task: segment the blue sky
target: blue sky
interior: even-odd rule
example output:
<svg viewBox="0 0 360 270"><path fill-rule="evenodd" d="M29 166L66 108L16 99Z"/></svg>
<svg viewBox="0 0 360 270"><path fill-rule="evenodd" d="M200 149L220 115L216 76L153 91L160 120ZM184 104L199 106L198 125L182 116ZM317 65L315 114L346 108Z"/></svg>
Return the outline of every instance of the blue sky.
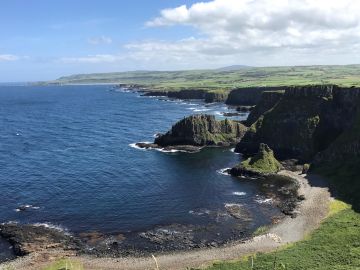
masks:
<svg viewBox="0 0 360 270"><path fill-rule="evenodd" d="M213 68L236 64L243 64L260 66L279 65L324 64L350 64L359 62L360 20L358 15L360 10L360 1L350 0L337 1L333 0L280 0L276 2L268 0L211 0L207 1L163 0L152 1L144 0L121 1L109 0L1 0L0 5L0 81L30 81L54 79L61 76L77 73L104 72L147 69L158 70Z"/></svg>

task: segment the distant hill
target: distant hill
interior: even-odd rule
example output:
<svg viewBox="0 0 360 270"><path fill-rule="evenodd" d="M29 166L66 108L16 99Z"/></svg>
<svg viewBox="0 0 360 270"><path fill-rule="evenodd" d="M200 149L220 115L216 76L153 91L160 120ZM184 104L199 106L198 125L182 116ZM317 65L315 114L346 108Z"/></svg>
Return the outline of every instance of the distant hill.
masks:
<svg viewBox="0 0 360 270"><path fill-rule="evenodd" d="M251 68L251 66L243 65L230 65L232 66L228 66L216 69L218 71L235 71L248 68Z"/></svg>
<svg viewBox="0 0 360 270"><path fill-rule="evenodd" d="M304 66L260 67L254 67L237 65L233 66L224 67L220 69L198 70L162 71L138 71L84 74L80 74L62 77L56 80L39 83L42 84L91 84L108 83L137 84L152 90L164 90L168 91L175 90L199 89L214 90L228 90L239 87L280 86L296 85L319 84L336 84L344 86L360 85L360 65L344 65Z"/></svg>

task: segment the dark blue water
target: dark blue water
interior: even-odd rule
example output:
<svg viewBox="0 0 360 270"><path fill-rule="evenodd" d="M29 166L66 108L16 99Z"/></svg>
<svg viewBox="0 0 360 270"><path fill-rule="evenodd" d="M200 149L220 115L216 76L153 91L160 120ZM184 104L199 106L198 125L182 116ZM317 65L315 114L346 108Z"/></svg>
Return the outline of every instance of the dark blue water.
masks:
<svg viewBox="0 0 360 270"><path fill-rule="evenodd" d="M195 154L179 153L164 153L152 150L146 151L133 148L128 145L141 141L152 141L154 133L166 131L178 120L197 111L218 114L229 109L222 104L206 105L200 102L162 101L153 98L141 97L136 93L113 91L110 86L73 86L33 87L1 86L0 91L0 222L16 221L22 223L49 223L62 226L73 232L92 231L100 231L106 233L148 230L159 224L175 224L205 223L211 221L193 213L198 211L224 209L226 203L243 204L252 214L252 222L250 227L254 228L271 220L263 212L260 205L256 200L259 193L257 184L247 181L240 181L218 173L219 169L231 166L239 162L240 156L233 153L228 149L212 148ZM21 205L32 205L24 211L15 211Z"/></svg>

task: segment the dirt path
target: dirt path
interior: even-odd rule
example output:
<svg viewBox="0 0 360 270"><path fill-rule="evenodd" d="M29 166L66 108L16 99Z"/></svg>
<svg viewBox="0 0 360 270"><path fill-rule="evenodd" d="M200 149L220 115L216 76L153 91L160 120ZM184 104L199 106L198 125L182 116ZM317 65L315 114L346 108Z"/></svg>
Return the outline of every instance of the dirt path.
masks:
<svg viewBox="0 0 360 270"><path fill-rule="evenodd" d="M320 223L327 215L329 202L331 198L327 188L317 187L311 187L307 178L295 173L283 170L280 174L289 176L297 179L300 184L299 194L303 194L305 199L298 208L298 216L295 218L286 217L282 222L272 227L267 234L255 237L251 241L234 243L229 246L218 248L204 249L192 251L167 254L157 256L157 261L161 270L183 270L189 267L206 267L216 260L227 260L236 259L244 255L256 252L266 252L271 251L287 243L298 241L304 238L304 236L318 227ZM150 257L138 258L97 258L86 256L73 258L79 260L83 263L85 269L94 270L104 269L109 270L152 270L156 268L154 259ZM21 270L35 270L41 269L40 265L54 257L59 257L55 250L53 254L49 253L45 256L42 254L33 254L30 256L16 260L10 264L14 269Z"/></svg>

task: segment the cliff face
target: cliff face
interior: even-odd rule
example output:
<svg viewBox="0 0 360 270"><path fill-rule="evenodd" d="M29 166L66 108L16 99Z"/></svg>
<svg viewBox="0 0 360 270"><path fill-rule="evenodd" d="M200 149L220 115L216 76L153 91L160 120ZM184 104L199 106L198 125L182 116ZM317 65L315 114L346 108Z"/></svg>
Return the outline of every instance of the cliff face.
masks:
<svg viewBox="0 0 360 270"><path fill-rule="evenodd" d="M226 104L231 105L246 105L248 106L257 104L260 101L262 93L265 91L269 91L282 90L285 88L283 87L249 87L247 88L241 88L235 89L230 92L226 101Z"/></svg>
<svg viewBox="0 0 360 270"><path fill-rule="evenodd" d="M327 116L332 117L334 122L334 127L340 134L329 146L315 156L314 164L320 164L343 161L344 160L360 158L360 89L356 88L349 88L347 89L337 89L334 93L334 100L331 108L333 112Z"/></svg>
<svg viewBox="0 0 360 270"><path fill-rule="evenodd" d="M213 115L193 115L182 120L176 123L169 132L156 138L154 143L160 146L181 145L193 145L197 146L218 145L228 145L237 143L244 135L246 131L246 127L240 123L226 119L227 120L217 121Z"/></svg>
<svg viewBox="0 0 360 270"><path fill-rule="evenodd" d="M205 99L206 90L193 90L189 89L187 90L173 91L169 91L167 94L168 97L182 99Z"/></svg>
<svg viewBox="0 0 360 270"><path fill-rule="evenodd" d="M218 102L222 102L226 101L227 97L228 97L228 93L223 91L210 91L205 94L205 102L208 103Z"/></svg>
<svg viewBox="0 0 360 270"><path fill-rule="evenodd" d="M353 101L354 96L358 95L358 89L343 89L336 86L328 85L314 86L294 87L288 88L278 102L274 102L275 106L268 111L268 106L259 107L248 122L252 124L248 132L237 146L236 151L242 152L248 154L254 153L257 149L260 143L266 143L273 149L279 158L297 158L304 161L308 161L312 159L315 154L327 148L344 130L351 122L351 116L353 119L355 105ZM262 110L267 112L261 114L255 122L253 122L255 118ZM260 101L259 105L263 105Z"/></svg>
<svg viewBox="0 0 360 270"><path fill-rule="evenodd" d="M284 91L266 91L262 93L260 101L258 103L255 107L250 113L246 121L246 125L250 126L256 122L259 117L269 110L273 108L281 99L284 95Z"/></svg>

